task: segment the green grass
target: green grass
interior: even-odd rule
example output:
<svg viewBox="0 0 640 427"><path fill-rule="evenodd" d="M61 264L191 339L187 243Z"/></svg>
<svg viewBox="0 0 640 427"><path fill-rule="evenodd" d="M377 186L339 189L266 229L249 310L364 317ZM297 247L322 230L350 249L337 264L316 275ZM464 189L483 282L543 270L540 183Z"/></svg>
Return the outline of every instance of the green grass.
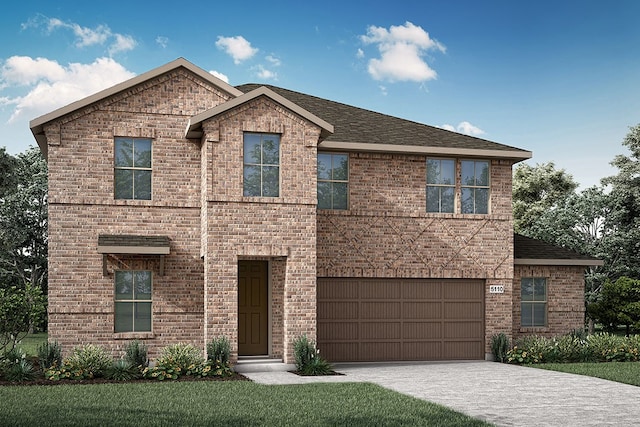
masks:
<svg viewBox="0 0 640 427"><path fill-rule="evenodd" d="M0 411L3 425L22 426L44 425L51 426L92 426L99 425L138 426L198 426L213 425L236 426L372 426L488 426L492 425L437 405L391 391L370 383L317 383L301 385L265 385L242 381L212 382L194 382L80 385L28 386L0 387Z"/></svg>
<svg viewBox="0 0 640 427"><path fill-rule="evenodd" d="M583 375L600 378L636 386L640 386L640 362L610 362L606 363L561 363L530 365L531 367L575 374Z"/></svg>
<svg viewBox="0 0 640 427"><path fill-rule="evenodd" d="M44 333L28 334L17 346L22 349L25 354L32 356L37 356L37 348L42 344L47 342L47 332L42 332Z"/></svg>

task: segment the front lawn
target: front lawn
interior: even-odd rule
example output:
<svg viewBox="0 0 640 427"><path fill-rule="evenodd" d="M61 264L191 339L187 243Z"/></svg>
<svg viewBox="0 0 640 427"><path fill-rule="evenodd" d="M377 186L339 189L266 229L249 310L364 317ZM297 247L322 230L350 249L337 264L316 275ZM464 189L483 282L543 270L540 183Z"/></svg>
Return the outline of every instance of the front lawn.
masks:
<svg viewBox="0 0 640 427"><path fill-rule="evenodd" d="M606 363L552 363L529 365L532 367L595 377L632 385L636 386L640 386L640 362L608 362Z"/></svg>
<svg viewBox="0 0 640 427"><path fill-rule="evenodd" d="M99 425L138 426L196 426L213 425L236 426L315 426L328 425L363 426L398 426L402 425L421 426L488 426L492 425L437 405L397 393L372 384L358 383L287 385L269 386L246 381L230 382L193 381L133 384L67 385L37 386L12 386L0 387L0 412L2 425L23 426L43 425L52 426L94 426Z"/></svg>

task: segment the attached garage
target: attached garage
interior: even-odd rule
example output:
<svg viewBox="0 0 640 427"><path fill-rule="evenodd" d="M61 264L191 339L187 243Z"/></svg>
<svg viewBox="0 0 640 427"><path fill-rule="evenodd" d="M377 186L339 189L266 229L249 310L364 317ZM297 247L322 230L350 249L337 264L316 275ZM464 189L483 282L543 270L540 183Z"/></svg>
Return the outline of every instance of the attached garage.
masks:
<svg viewBox="0 0 640 427"><path fill-rule="evenodd" d="M484 280L466 280L339 278L317 278L317 306L318 347L325 358L333 362L421 360L452 360L485 359L484 296Z"/></svg>

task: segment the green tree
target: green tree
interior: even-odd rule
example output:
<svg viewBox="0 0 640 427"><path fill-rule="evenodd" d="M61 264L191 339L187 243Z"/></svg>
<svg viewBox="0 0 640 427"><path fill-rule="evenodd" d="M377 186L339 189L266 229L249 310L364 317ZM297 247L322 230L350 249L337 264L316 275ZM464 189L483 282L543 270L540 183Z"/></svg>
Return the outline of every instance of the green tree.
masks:
<svg viewBox="0 0 640 427"><path fill-rule="evenodd" d="M622 143L629 151L629 155L617 155L610 164L619 170L616 175L604 178L601 182L609 189L610 201L612 208L612 214L609 220L614 227L617 237L616 245L609 248L612 252L611 256L616 258L616 268L613 272L612 279L623 276L640 278L640 239L640 124L631 128Z"/></svg>
<svg viewBox="0 0 640 427"><path fill-rule="evenodd" d="M611 332L615 332L619 325L625 325L627 336L633 330L637 332L640 331L640 281L625 277L620 277L615 282L607 280L598 296L593 302L588 305L587 310L590 316L603 326L606 331Z"/></svg>
<svg viewBox="0 0 640 427"><path fill-rule="evenodd" d="M563 169L557 169L552 161L544 164L538 164L534 167L527 164L520 164L514 169L513 184L513 204L514 226L515 232L525 235L530 235L529 232L539 218L546 212L564 202L566 198L573 194L578 186L571 175Z"/></svg>
<svg viewBox="0 0 640 427"><path fill-rule="evenodd" d="M0 288L10 288L14 286L25 289L28 285L40 287L44 295L47 291L47 165L38 148L31 147L6 163L13 166L10 172L12 176L11 182L0 196Z"/></svg>
<svg viewBox="0 0 640 427"><path fill-rule="evenodd" d="M32 325L42 323L46 312L46 299L40 287L28 283L23 287L14 286L7 288L0 288L0 356L13 349L18 342L25 336Z"/></svg>

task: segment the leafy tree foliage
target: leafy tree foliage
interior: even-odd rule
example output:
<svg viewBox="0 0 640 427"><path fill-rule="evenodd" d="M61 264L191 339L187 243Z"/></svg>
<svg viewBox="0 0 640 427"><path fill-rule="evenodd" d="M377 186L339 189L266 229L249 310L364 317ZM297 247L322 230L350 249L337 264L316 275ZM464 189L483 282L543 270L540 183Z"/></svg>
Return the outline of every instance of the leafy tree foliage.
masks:
<svg viewBox="0 0 640 427"><path fill-rule="evenodd" d="M526 234L543 214L561 203L577 189L578 183L574 181L573 177L563 169L557 169L552 161L544 164L538 164L534 167L527 164L520 164L515 168L513 180L513 197L514 229L517 233Z"/></svg>
<svg viewBox="0 0 640 427"><path fill-rule="evenodd" d="M33 147L13 158L0 155L4 164L11 169L4 170L4 174L12 177L6 180L7 184L0 195L0 288L8 288L14 286L24 289L28 283L40 287L45 295L47 290L47 165L38 148Z"/></svg>
<svg viewBox="0 0 640 427"><path fill-rule="evenodd" d="M588 307L588 312L589 316L601 324L607 332L615 332L619 325L625 325L627 336L633 331L640 332L640 280L636 280L625 277L620 277L615 282L607 280L598 296Z"/></svg>
<svg viewBox="0 0 640 427"><path fill-rule="evenodd" d="M0 288L0 355L5 354L13 349L18 342L24 337L34 324L38 324L42 322L44 318L46 310L46 299L40 287L29 284L23 287L14 286L6 288Z"/></svg>

